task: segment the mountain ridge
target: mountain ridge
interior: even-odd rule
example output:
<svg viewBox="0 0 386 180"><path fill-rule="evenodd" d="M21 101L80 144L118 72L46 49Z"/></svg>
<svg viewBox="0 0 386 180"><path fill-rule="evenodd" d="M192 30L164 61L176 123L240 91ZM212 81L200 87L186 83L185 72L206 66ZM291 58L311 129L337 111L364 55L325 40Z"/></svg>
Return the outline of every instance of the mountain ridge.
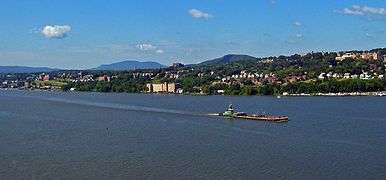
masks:
<svg viewBox="0 0 386 180"><path fill-rule="evenodd" d="M228 54L228 55L210 60L205 61L197 64L200 65L208 65L225 64L240 61L246 61L253 60L257 60L257 58L249 55L237 54Z"/></svg>
<svg viewBox="0 0 386 180"><path fill-rule="evenodd" d="M29 73L46 72L50 72L60 70L60 69L51 68L45 67L37 67L19 66L0 66L0 73Z"/></svg>
<svg viewBox="0 0 386 180"><path fill-rule="evenodd" d="M165 68L166 66L161 64L157 62L151 61L144 61L128 60L124 60L126 61L122 61L109 64L104 64L90 70L103 70L120 71L127 70L146 69L154 69Z"/></svg>

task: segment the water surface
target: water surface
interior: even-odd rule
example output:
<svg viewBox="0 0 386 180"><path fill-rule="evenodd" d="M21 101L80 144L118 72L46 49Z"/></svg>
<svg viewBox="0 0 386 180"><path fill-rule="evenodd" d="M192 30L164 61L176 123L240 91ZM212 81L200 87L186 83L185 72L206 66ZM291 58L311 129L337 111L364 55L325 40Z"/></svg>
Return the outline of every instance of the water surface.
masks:
<svg viewBox="0 0 386 180"><path fill-rule="evenodd" d="M252 179L260 178L271 179L386 179L386 97L285 97L280 99L269 97L182 96L164 95L120 94L76 93L11 91L0 91L0 179L53 179L64 178L109 179L113 178L126 179ZM278 124L263 122L225 119L218 117L209 117L204 114L223 111L229 103L233 103L238 109L248 112L263 112L290 116L291 122L284 124Z"/></svg>

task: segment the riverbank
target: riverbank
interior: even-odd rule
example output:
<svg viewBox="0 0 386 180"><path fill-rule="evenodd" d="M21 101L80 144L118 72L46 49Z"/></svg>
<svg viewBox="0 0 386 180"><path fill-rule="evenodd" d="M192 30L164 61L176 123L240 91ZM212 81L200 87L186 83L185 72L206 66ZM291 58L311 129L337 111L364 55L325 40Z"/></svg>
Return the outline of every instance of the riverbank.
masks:
<svg viewBox="0 0 386 180"><path fill-rule="evenodd" d="M283 93L283 96L386 96L386 91L382 91L384 92L357 92L341 93L343 92L337 93L320 93L308 94L304 93L298 94L293 94Z"/></svg>
<svg viewBox="0 0 386 180"><path fill-rule="evenodd" d="M294 94L284 93L280 95L271 95L273 96L280 97L284 96L282 97L289 96L287 97L294 96L301 96L305 97L310 96L381 96L379 97L385 96L386 98L386 91L381 91L383 92L352 92L346 93L342 92L338 93L314 93L310 94L306 93ZM26 89L6 88L0 88L0 90L5 91L44 91L65 92L95 92L93 91L65 91L57 89ZM163 93L137 93L140 94L151 94L170 95L191 96L215 96L213 95L204 94L198 93L185 93L181 94ZM247 96L245 95L231 95L234 96ZM222 96L229 96L227 95L219 95ZM258 95L250 95L253 96L260 96ZM107 93L111 93L109 92L104 92Z"/></svg>

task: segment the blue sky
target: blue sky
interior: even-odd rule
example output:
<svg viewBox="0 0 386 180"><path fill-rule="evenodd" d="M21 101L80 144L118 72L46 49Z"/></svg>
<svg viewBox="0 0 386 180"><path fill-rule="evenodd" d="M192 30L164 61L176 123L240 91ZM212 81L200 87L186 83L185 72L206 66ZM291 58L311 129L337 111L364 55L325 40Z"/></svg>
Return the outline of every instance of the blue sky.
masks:
<svg viewBox="0 0 386 180"><path fill-rule="evenodd" d="M94 0L87 1L73 0L53 1L49 0L1 0L0 5L0 65L18 65L81 69L124 60L156 61L165 64L170 64L177 61L185 63L195 63L232 53L237 54L247 54L259 57L274 55L301 53L316 51L333 51L384 47L386 43L386 9L386 2L382 0L233 0Z"/></svg>

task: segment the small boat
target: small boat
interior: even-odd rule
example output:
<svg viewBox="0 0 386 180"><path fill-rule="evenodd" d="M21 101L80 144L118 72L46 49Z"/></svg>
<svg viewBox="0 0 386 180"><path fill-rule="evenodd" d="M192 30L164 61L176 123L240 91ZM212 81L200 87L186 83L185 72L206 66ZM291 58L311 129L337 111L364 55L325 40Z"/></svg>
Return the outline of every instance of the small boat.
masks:
<svg viewBox="0 0 386 180"><path fill-rule="evenodd" d="M210 114L213 115L225 117L242 119L251 120L264 121L280 123L278 122L288 122L289 119L288 116L277 116L261 114L249 114L242 112L238 112L234 109L232 104L230 104L228 108L225 112L216 114Z"/></svg>

